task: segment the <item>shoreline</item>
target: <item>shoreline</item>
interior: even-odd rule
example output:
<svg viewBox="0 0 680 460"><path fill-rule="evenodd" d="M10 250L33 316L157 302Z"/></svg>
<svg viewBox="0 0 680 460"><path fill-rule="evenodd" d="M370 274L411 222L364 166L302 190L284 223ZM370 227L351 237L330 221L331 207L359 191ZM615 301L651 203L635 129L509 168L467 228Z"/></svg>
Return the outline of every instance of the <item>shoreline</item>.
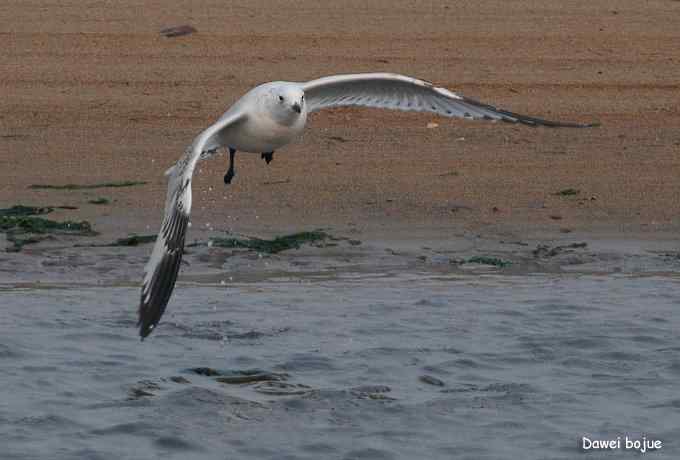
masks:
<svg viewBox="0 0 680 460"><path fill-rule="evenodd" d="M680 250L673 234L662 235L655 233L644 238L608 234L560 233L520 239L513 233L483 235L478 232L462 232L446 237L420 234L415 238L394 233L389 237L368 235L362 232L343 232L327 229L315 229L323 236L317 240L301 240L282 252L267 250L268 236L261 233L256 236L203 230L190 234L177 285L228 285L286 278L303 281L342 279L347 275L407 274L429 276L472 276L497 275L503 276L550 275L578 276L586 275L658 276L676 278L680 275ZM59 235L42 242L25 246L18 252L4 252L11 244L0 237L0 248L4 253L0 263L0 287L7 289L22 287L115 286L133 286L141 283L142 271L151 251L152 243L117 242L106 235L91 237ZM263 238L257 249L218 247L218 238L243 240Z"/></svg>
<svg viewBox="0 0 680 460"><path fill-rule="evenodd" d="M0 209L18 205L78 207L54 210L48 217L58 221L88 221L98 233L97 243L158 232L167 188L163 172L178 159L187 144L253 85L272 80L302 81L328 74L389 71L418 77L466 96L515 112L555 120L602 123L591 129L549 129L441 118L432 115L354 108L342 108L314 113L300 141L277 153L269 166L256 155L238 155L234 183L225 187L222 177L228 163L224 155L199 164L192 183L193 199L189 240L206 238L212 230L265 237L321 228L332 234L410 249L435 243L442 247L477 234L490 241L528 240L531 247L584 241L592 246L596 240L638 240L638 247L659 246L672 253L680 246L680 137L680 110L674 105L680 61L667 58L676 50L678 1L642 5L632 0L618 2L616 8L585 2L504 2L418 7L409 2L379 0L361 10L304 1L278 12L275 23L297 24L294 31L281 31L265 13L267 2L247 7L214 10L211 6L189 9L181 2L145 6L143 16L131 1L114 10L99 2L85 9L76 5L37 6L17 0L0 9L0 30L10 45L0 50L0 125ZM169 26L190 24L196 32L168 39L159 32ZM127 182L128 186L75 189L38 189L31 186L92 186ZM613 252L625 253L634 243L611 244ZM140 272L148 253L140 248L138 268Z"/></svg>

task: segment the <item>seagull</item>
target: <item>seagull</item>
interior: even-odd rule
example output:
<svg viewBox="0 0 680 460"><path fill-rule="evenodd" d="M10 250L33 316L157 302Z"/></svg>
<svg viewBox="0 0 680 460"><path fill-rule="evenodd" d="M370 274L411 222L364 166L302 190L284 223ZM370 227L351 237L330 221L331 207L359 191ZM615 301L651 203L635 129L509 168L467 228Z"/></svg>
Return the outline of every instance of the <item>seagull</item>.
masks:
<svg viewBox="0 0 680 460"><path fill-rule="evenodd" d="M191 181L197 161L212 157L221 147L229 150L229 168L223 180L229 184L235 175L234 158L236 151L259 153L269 164L275 151L288 144L300 135L304 128L309 114L323 109L344 106L360 106L407 111L430 112L442 116L507 122L535 126L585 128L599 125L551 121L506 111L457 94L426 81L393 73L361 73L329 76L305 82L290 82L280 81L265 83L254 88L241 97L214 123L197 136L174 166L167 170L168 184L163 221L144 274L138 316L139 333L142 340L156 328L166 308L174 288L181 262L192 203Z"/></svg>

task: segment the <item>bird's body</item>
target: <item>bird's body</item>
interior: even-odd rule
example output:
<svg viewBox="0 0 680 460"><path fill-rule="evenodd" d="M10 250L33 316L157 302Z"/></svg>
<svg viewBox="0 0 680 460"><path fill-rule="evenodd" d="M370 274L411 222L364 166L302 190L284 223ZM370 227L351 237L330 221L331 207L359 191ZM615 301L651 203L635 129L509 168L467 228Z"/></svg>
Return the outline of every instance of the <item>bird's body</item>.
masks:
<svg viewBox="0 0 680 460"><path fill-rule="evenodd" d="M289 90L284 92L288 97L290 102L293 98L299 101L300 96L298 84L287 82L271 82L257 86L239 99L220 119L224 119L243 111L249 115L237 128L227 130L224 137L221 141L222 146L227 146L242 152L257 153L272 152L289 143L298 137L305 127L307 116L306 106L302 105L300 114L293 111L294 116L286 116L274 117L271 108L272 91ZM273 96L278 100L278 95Z"/></svg>
<svg viewBox="0 0 680 460"><path fill-rule="evenodd" d="M267 162L271 161L273 152L283 147L298 137L304 129L309 113L325 108L344 106L360 106L411 111L431 112L442 116L474 119L497 120L534 126L569 127L587 127L595 125L555 122L522 115L496 108L456 94L444 88L438 88L425 81L397 74L374 73L330 76L302 83L290 82L271 82L255 87L242 97L212 125L199 134L174 166L165 173L169 176L164 219L150 259L146 267L139 310L140 336L145 337L157 326L171 295L179 269L192 201L191 184L194 169L198 160L209 158L221 147L230 150L230 167L224 182L230 182L234 175L233 160L236 151L260 153Z"/></svg>

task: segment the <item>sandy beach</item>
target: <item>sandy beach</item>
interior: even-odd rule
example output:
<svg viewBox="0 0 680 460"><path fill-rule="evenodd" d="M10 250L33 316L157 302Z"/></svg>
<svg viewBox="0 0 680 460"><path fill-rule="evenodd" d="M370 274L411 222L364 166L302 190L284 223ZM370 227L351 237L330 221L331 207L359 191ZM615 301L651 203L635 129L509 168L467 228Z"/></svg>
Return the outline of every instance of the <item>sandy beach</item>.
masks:
<svg viewBox="0 0 680 460"><path fill-rule="evenodd" d="M0 6L0 348L0 445L8 459L266 458L277 459L571 459L582 454L581 437L651 436L665 443L653 458L677 458L678 298L680 262L680 145L678 1L366 2L294 2L64 1L5 0ZM277 153L269 166L258 155L238 154L233 184L225 186L226 155L200 163L193 180L192 224L177 289L158 330L143 344L137 340L135 321L142 271L151 249L149 240L125 239L133 235L152 237L159 228L166 191L165 172L194 138L252 86L272 80L305 81L328 74L390 71L414 76L507 110L553 120L602 123L591 129L549 129L357 108L334 109L312 114L302 139ZM12 227L16 205L33 206L25 225L53 220L57 230L29 232ZM272 250L272 237L314 230L297 249ZM195 32L168 38L160 30L186 24Z"/></svg>
<svg viewBox="0 0 680 460"><path fill-rule="evenodd" d="M204 226L258 233L319 226L344 228L350 224L381 237L398 230L416 238L420 229L514 230L523 233L567 229L621 233L676 232L680 214L680 150L677 71L680 64L675 56L677 1L602 3L585 2L458 2L454 8L443 3L371 2L370 6L348 3L320 6L313 2L251 3L246 6L225 6L219 1L198 2L187 8L182 2L123 3L116 7L96 1L85 7L79 2L44 5L40 2L9 1L0 6L1 32L5 45L0 51L0 155L3 161L0 203L79 206L68 218L90 220L101 233L124 234L158 228L165 189L163 171L177 160L188 143L251 86L270 80L306 80L328 74L370 71L391 71L416 76L510 110L558 120L599 121L603 127L589 130L549 129L444 119L428 115L360 109L340 109L314 114L301 141L277 153L269 167L255 155L240 155L235 183L227 187L222 182L227 160L224 156L201 165L195 181L194 229ZM146 186L83 193L29 190L31 184L86 184L125 180L149 181ZM158 33L163 27L190 23L198 32L169 39ZM91 195L115 199L113 206L88 205ZM568 187L581 191L569 200L552 194Z"/></svg>

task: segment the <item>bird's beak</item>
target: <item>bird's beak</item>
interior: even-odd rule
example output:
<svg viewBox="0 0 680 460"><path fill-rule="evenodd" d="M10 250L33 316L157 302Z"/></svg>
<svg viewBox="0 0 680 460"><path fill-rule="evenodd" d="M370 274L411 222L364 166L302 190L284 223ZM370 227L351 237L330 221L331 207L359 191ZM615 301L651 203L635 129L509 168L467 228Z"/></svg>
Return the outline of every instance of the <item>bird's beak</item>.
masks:
<svg viewBox="0 0 680 460"><path fill-rule="evenodd" d="M296 113L300 114L301 112L301 108L300 104L296 103L294 104L293 104L292 108Z"/></svg>

